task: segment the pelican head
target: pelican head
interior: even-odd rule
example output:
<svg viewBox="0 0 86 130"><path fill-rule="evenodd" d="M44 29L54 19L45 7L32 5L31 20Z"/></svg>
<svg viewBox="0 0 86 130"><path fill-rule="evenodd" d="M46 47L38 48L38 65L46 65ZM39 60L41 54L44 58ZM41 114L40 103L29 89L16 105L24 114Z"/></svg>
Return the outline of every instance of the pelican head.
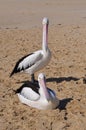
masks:
<svg viewBox="0 0 86 130"><path fill-rule="evenodd" d="M42 73L41 72L38 76L38 80L40 83L41 80L45 81L45 75Z"/></svg>
<svg viewBox="0 0 86 130"><path fill-rule="evenodd" d="M43 18L42 24L49 24L49 22L48 18L44 17L46 18Z"/></svg>

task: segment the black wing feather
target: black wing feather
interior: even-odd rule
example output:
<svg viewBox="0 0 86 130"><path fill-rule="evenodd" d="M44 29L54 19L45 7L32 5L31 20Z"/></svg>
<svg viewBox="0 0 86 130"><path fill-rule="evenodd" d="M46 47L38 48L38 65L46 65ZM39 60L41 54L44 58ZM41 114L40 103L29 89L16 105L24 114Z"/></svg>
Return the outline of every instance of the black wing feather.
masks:
<svg viewBox="0 0 86 130"><path fill-rule="evenodd" d="M39 94L39 86L37 82L34 86L34 83L33 83L29 81L25 83L21 86L21 87L16 90L15 89L15 93L20 93L24 87L26 87L30 88L34 91Z"/></svg>
<svg viewBox="0 0 86 130"><path fill-rule="evenodd" d="M25 69L22 67L22 69L18 68L18 67L20 63L21 62L27 57L33 54L34 53L31 53L25 56L20 59L19 60L16 64L12 72L11 71L10 77L15 73L17 73ZM27 68L30 67L29 65Z"/></svg>

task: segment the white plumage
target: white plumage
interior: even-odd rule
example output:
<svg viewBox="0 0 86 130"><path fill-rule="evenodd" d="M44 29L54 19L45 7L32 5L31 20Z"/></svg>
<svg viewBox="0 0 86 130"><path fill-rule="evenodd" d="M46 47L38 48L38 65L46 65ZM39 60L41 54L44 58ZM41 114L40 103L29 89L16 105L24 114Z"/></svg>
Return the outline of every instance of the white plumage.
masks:
<svg viewBox="0 0 86 130"><path fill-rule="evenodd" d="M59 106L59 101L57 97L56 96L55 92L52 90L46 87L45 75L41 73L40 73L38 77L39 88L38 92L35 91L30 88L28 87L30 86L26 86L22 88L20 92L18 92L18 95L19 99L22 103L35 108L45 110L49 109L53 109L57 108L58 104Z"/></svg>
<svg viewBox="0 0 86 130"><path fill-rule="evenodd" d="M39 99L39 94L34 91L30 88L28 87L24 87L21 92L21 94L23 97L32 101L35 101Z"/></svg>
<svg viewBox="0 0 86 130"><path fill-rule="evenodd" d="M21 72L24 71L27 73L30 73L28 74L32 75L32 80L34 83L34 73L39 70L46 66L49 62L51 57L51 55L50 51L48 47L48 28L49 20L46 18L44 18L43 21L43 37L42 46L42 50L37 51L21 58L16 64L11 74L9 75L11 76L15 73Z"/></svg>

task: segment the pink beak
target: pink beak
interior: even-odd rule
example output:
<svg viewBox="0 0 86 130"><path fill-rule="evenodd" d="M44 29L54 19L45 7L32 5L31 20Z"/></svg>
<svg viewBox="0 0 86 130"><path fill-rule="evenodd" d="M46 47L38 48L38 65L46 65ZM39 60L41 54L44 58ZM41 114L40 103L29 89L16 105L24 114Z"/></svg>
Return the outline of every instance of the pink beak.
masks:
<svg viewBox="0 0 86 130"><path fill-rule="evenodd" d="M40 82L43 89L44 94L47 100L48 100L49 102L50 98L47 87L46 88L46 83L45 79L41 79L41 82Z"/></svg>

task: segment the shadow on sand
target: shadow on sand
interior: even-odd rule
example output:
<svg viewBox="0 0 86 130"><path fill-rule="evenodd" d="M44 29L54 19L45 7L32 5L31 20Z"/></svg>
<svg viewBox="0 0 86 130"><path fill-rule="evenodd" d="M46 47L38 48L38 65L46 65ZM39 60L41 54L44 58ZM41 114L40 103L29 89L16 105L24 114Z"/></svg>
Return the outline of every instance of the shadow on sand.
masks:
<svg viewBox="0 0 86 130"><path fill-rule="evenodd" d="M58 78L54 77L48 78L47 77L46 82L53 82L60 83L64 81L68 82L73 81L77 81L81 79L79 78L75 78L77 77L68 76L70 77L60 77ZM17 83L32 84L31 81L27 80L26 81L16 82ZM38 83L38 81L36 80L34 85L37 85Z"/></svg>
<svg viewBox="0 0 86 130"><path fill-rule="evenodd" d="M54 77L46 79L47 82L53 82L60 83L64 81L68 82L73 81L77 81L81 78L78 78L70 76L71 77L65 77L53 78Z"/></svg>
<svg viewBox="0 0 86 130"><path fill-rule="evenodd" d="M72 98L67 98L60 100L60 103L58 107L59 110L65 110L68 103L72 100L74 99Z"/></svg>

